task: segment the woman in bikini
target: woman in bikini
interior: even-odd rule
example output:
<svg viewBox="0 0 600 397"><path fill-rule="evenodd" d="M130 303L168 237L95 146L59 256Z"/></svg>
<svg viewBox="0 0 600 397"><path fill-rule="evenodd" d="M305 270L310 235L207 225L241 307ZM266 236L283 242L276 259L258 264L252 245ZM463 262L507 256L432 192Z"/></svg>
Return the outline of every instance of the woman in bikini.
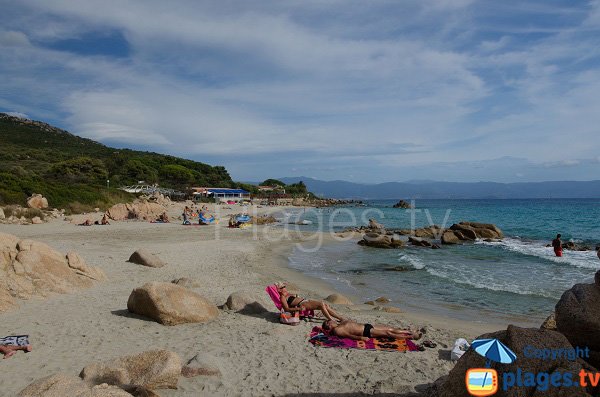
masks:
<svg viewBox="0 0 600 397"><path fill-rule="evenodd" d="M340 321L345 320L327 304L325 302L321 301L312 300L300 297L297 295L292 295L288 292L285 284L275 284L280 295L281 304L284 310L290 312L310 310L320 310L328 320L338 319Z"/></svg>

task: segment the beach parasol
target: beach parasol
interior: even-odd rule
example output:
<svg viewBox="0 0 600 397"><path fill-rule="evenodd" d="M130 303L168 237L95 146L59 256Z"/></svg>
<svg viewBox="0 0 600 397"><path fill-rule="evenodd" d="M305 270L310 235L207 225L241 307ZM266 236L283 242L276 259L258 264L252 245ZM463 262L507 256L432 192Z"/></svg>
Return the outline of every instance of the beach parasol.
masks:
<svg viewBox="0 0 600 397"><path fill-rule="evenodd" d="M516 359L516 354L500 341L496 339L478 339L472 342L471 347L479 354L487 359L486 367L490 366L491 361L507 364L513 363Z"/></svg>

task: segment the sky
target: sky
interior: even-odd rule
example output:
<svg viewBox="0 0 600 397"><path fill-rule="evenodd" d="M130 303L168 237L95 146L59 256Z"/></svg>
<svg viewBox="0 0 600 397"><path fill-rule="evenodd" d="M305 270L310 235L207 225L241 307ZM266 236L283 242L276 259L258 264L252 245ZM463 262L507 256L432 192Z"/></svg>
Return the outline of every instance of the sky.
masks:
<svg viewBox="0 0 600 397"><path fill-rule="evenodd" d="M312 0L130 1L0 0L0 111L41 120L108 145L171 154L226 167L236 181L259 181L271 177L302 176L370 183L414 180L519 182L530 181L600 179L600 0L582 1L372 0Z"/></svg>

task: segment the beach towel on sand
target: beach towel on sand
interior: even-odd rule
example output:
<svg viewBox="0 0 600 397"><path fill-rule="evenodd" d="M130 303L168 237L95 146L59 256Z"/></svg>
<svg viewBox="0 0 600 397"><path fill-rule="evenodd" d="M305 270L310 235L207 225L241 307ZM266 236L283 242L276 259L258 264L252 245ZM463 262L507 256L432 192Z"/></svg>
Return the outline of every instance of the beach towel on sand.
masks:
<svg viewBox="0 0 600 397"><path fill-rule="evenodd" d="M26 346L30 344L28 339L28 335L22 335L20 336L9 336L0 338L0 345L25 346Z"/></svg>
<svg viewBox="0 0 600 397"><path fill-rule="evenodd" d="M418 351L417 346L411 340L407 339L377 338L371 338L367 341L361 341L348 338L342 338L332 335L328 335L323 332L322 328L318 327L313 327L310 336L309 342L316 346L330 348L357 349L370 350L393 351L405 352L406 351Z"/></svg>

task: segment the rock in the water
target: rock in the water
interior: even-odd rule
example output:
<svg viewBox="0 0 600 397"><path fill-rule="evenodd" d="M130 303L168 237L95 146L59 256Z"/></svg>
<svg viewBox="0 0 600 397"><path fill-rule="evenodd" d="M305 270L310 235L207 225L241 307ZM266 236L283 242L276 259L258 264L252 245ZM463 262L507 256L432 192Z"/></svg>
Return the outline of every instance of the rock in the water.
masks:
<svg viewBox="0 0 600 397"><path fill-rule="evenodd" d="M575 243L575 242L570 241L562 244L562 248L566 250L577 251L588 251L592 248L588 246Z"/></svg>
<svg viewBox="0 0 600 397"><path fill-rule="evenodd" d="M92 387L81 379L75 376L59 373L38 380L32 383L19 393L17 397L130 397L133 396L118 387L105 384L99 385Z"/></svg>
<svg viewBox="0 0 600 397"><path fill-rule="evenodd" d="M214 304L193 291L171 283L155 282L151 282L133 290L128 300L127 306L129 311L152 319L164 325L175 325L185 323L207 322L212 320L217 317L219 313L218 308Z"/></svg>
<svg viewBox="0 0 600 397"><path fill-rule="evenodd" d="M128 260L129 262L149 267L158 268L163 267L166 263L157 256L144 249L139 249L132 254Z"/></svg>
<svg viewBox="0 0 600 397"><path fill-rule="evenodd" d="M228 298L225 305L228 309L245 314L258 314L263 313L269 311L260 303L259 303L257 298L246 292L233 292Z"/></svg>
<svg viewBox="0 0 600 397"><path fill-rule="evenodd" d="M459 244L461 241L457 235L451 230L447 230L442 234L441 241L442 244L450 245L455 244Z"/></svg>
<svg viewBox="0 0 600 397"><path fill-rule="evenodd" d="M432 247L432 243L425 239L424 238L414 237L413 238L412 236L408 238L408 240L411 244L415 246L426 247Z"/></svg>
<svg viewBox="0 0 600 397"><path fill-rule="evenodd" d="M198 282L188 278L183 277L181 278L175 279L171 281L171 283L187 288L197 288L201 286Z"/></svg>
<svg viewBox="0 0 600 397"><path fill-rule="evenodd" d="M369 219L368 229L379 230L385 230L385 229L384 225L378 222L373 219Z"/></svg>
<svg viewBox="0 0 600 397"><path fill-rule="evenodd" d="M375 302L381 304L385 304L391 302L391 300L389 298L382 296L375 299Z"/></svg>
<svg viewBox="0 0 600 397"><path fill-rule="evenodd" d="M461 222L457 224L454 224L442 234L441 240L442 244L458 244L464 241L473 241L479 239L487 239L498 240L504 238L502 231L496 226L492 224L488 224L473 222Z"/></svg>
<svg viewBox="0 0 600 397"><path fill-rule="evenodd" d="M40 194L33 194L32 196L27 199L27 205L29 208L44 209L48 208L48 203L47 199Z"/></svg>
<svg viewBox="0 0 600 397"><path fill-rule="evenodd" d="M325 298L326 301L333 304L346 305L351 305L353 304L351 300L350 300L342 294L334 293Z"/></svg>
<svg viewBox="0 0 600 397"><path fill-rule="evenodd" d="M86 265L84 260L76 253L71 252L65 256L45 244L30 240L20 240L12 235L0 233L0 312L4 311L17 306L16 299L28 299L35 296L40 297L46 297L54 293L71 293L83 288L89 288L97 281L102 281L106 279L104 273L99 269Z"/></svg>
<svg viewBox="0 0 600 397"><path fill-rule="evenodd" d="M410 203L403 200L399 200L395 205L394 203L393 208L399 208L410 209L414 207L410 204Z"/></svg>
<svg viewBox="0 0 600 397"><path fill-rule="evenodd" d="M558 332L544 329L522 328L510 325L506 330L484 335L477 338L496 338L510 348L517 356L517 360L513 364L492 363L490 367L497 371L500 382L502 382L503 374L508 373L516 374L518 369L522 375L528 372L536 374L547 373L550 380L553 374L561 374L572 373L572 380L578 380L581 369L595 372L594 368L580 359L571 362L565 355L555 360L542 360L538 358L526 357L524 353L525 346L530 351L531 347L539 349L546 349L550 347L554 349L568 349L572 348L567 339ZM430 397L470 397L465 386L465 378L467 370L471 368L486 368L486 359L470 348L458 361L447 377L441 378L432 385L426 394ZM573 396L590 397L594 395L591 387L586 388L580 387L555 388L551 387L544 391L533 382L533 386L512 387L505 391L500 387L496 396L505 397L529 396L534 397L543 396L562 397Z"/></svg>
<svg viewBox="0 0 600 397"><path fill-rule="evenodd" d="M176 389L181 372L182 364L182 360L176 353L165 350L153 350L134 355L125 356L109 361L92 364L87 366L81 371L80 376L83 380L91 384L96 385L104 383L111 385L134 385L141 386L148 389Z"/></svg>
<svg viewBox="0 0 600 397"><path fill-rule="evenodd" d="M205 353L199 353L191 359L188 362L182 369L181 375L187 378L199 376L221 376L221 370L220 368L221 364L220 360L213 356L209 354Z"/></svg>
<svg viewBox="0 0 600 397"><path fill-rule="evenodd" d="M357 244L361 245L378 248L399 248L404 246L403 240L396 239L392 236L384 234L372 233L373 232L364 234L362 241L361 239Z"/></svg>
<svg viewBox="0 0 600 397"><path fill-rule="evenodd" d="M564 292L555 308L556 316L556 323L558 331L565 335L572 345L583 348L587 346L591 350L589 362L595 367L600 368L600 289L594 284L576 284L570 289Z"/></svg>

